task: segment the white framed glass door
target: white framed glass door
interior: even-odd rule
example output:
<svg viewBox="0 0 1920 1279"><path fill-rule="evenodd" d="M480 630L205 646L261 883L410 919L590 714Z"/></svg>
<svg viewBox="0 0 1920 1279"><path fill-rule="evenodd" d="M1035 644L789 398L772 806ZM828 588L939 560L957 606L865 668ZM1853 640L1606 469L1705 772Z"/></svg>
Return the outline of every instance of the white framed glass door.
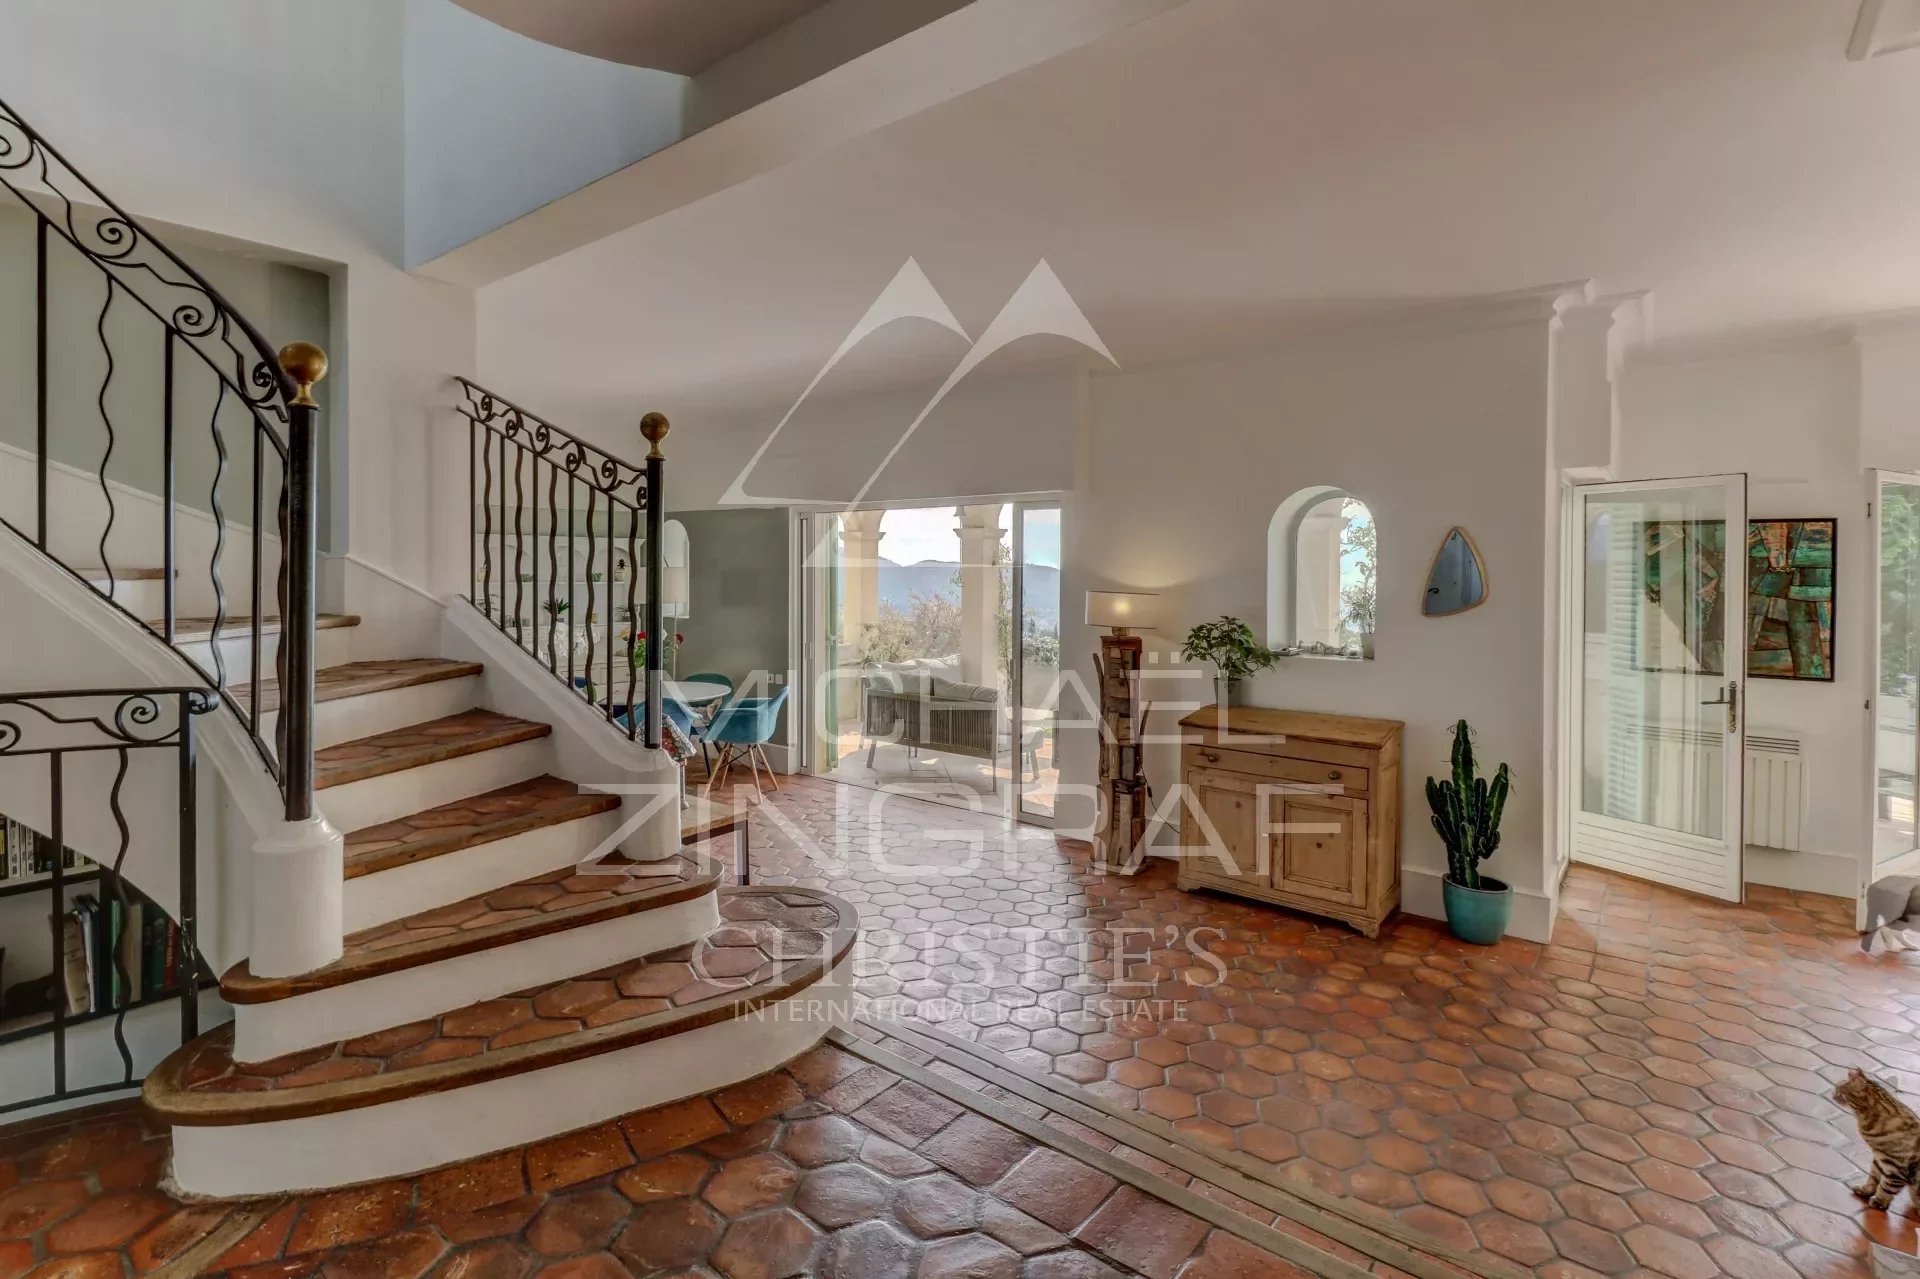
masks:
<svg viewBox="0 0 1920 1279"><path fill-rule="evenodd" d="M1057 502L1016 502L1012 520L1011 652L1009 666L1012 687L1008 727L1015 816L1020 821L1051 826L1059 780L1056 724L1061 662L1061 604L1060 585L1062 510Z"/></svg>
<svg viewBox="0 0 1920 1279"><path fill-rule="evenodd" d="M1743 814L1747 604L1746 476L1728 475L1579 486L1573 488L1567 581L1576 593L1569 619L1572 766L1567 770L1572 860L1732 901L1743 899Z"/></svg>
<svg viewBox="0 0 1920 1279"><path fill-rule="evenodd" d="M1871 602L1875 620L1869 638L1875 666L1869 719L1873 817L1871 843L1862 867L1862 889L1889 873L1909 873L1920 861L1920 827L1916 823L1916 778L1920 778L1920 719L1918 714L1920 672L1920 475L1872 470L1869 475L1869 515L1874 544L1875 579Z"/></svg>

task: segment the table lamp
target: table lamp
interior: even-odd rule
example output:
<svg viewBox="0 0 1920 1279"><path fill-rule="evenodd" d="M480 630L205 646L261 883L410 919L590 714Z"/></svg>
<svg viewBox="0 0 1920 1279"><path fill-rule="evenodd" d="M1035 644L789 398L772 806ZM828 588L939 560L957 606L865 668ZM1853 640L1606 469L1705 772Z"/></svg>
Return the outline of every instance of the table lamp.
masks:
<svg viewBox="0 0 1920 1279"><path fill-rule="evenodd" d="M1158 621L1158 594L1111 591L1087 591L1085 600L1086 624L1108 627L1113 637L1128 637L1135 629L1156 629Z"/></svg>

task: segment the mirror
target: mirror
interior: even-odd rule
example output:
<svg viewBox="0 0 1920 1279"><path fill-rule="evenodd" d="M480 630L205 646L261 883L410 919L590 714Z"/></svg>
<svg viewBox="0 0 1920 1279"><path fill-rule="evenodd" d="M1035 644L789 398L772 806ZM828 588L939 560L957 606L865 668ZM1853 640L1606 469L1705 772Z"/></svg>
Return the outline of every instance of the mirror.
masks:
<svg viewBox="0 0 1920 1279"><path fill-rule="evenodd" d="M1430 617L1446 616L1471 609L1485 602L1488 593L1484 565L1469 535L1461 527L1454 527L1446 536L1430 570L1422 605L1423 614Z"/></svg>

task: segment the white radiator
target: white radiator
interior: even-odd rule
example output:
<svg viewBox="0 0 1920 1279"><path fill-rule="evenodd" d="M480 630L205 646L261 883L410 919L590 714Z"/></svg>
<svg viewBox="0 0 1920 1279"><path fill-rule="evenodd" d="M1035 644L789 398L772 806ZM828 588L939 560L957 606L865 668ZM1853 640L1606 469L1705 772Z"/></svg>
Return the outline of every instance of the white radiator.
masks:
<svg viewBox="0 0 1920 1279"><path fill-rule="evenodd" d="M1803 847L1803 816L1806 808L1807 780L1801 741L1796 735L1770 730L1749 732L1746 738L1745 782L1746 843L1753 845L1799 852Z"/></svg>
<svg viewBox="0 0 1920 1279"><path fill-rule="evenodd" d="M1628 820L1646 821L1666 829L1716 833L1722 790L1722 740L1717 732L1657 725L1642 726L1642 755L1617 758L1612 779L1616 795L1634 794L1642 809L1612 813ZM1793 732L1771 729L1751 731L1747 736L1744 780L1745 842L1750 845L1793 851L1803 850L1803 815L1806 808L1807 780L1801 741ZM1629 789L1620 782L1629 773L1636 783Z"/></svg>

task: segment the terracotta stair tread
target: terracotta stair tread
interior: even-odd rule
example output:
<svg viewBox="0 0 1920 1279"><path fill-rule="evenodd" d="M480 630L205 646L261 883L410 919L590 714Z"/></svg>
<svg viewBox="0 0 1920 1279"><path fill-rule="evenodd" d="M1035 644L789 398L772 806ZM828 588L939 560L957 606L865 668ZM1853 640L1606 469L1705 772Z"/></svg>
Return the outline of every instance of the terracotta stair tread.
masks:
<svg viewBox="0 0 1920 1279"><path fill-rule="evenodd" d="M619 796L580 789L576 784L548 774L391 821L345 834L345 878L352 879L616 809L620 803Z"/></svg>
<svg viewBox="0 0 1920 1279"><path fill-rule="evenodd" d="M681 902L713 890L720 872L677 856L651 865L614 858L604 863L607 872L591 875L571 866L347 936L342 958L323 968L294 977L255 978L244 962L229 971L220 982L223 997L235 1004L271 1002Z"/></svg>
<svg viewBox="0 0 1920 1279"><path fill-rule="evenodd" d="M176 641L191 641L211 638L215 617L194 617L190 618L176 618L175 629ZM251 614L230 614L220 620L221 639L238 638L250 632L252 625ZM322 630L359 626L362 620L358 615L324 613L316 615L316 630ZM280 628L280 618L277 614L263 617L262 632L277 632ZM148 626L157 632L164 631L164 619L155 619L147 622Z"/></svg>
<svg viewBox="0 0 1920 1279"><path fill-rule="evenodd" d="M194 1126L249 1124L335 1113L519 1074L641 1044L738 1017L815 984L852 949L856 919L852 906L821 891L787 887L721 889L721 926L703 942L459 1009L432 1018L265 1062L240 1065L231 1060L232 1023L179 1048L148 1076L142 1095L151 1113L164 1122ZM706 976L694 971L697 952Z"/></svg>
<svg viewBox="0 0 1920 1279"><path fill-rule="evenodd" d="M315 674L315 701L325 702L477 675L484 671L483 663L434 658L417 658L383 661L359 661L318 669ZM262 680L260 690L262 712L277 710L280 704L278 680ZM248 684L240 683L230 691L244 708L253 692Z"/></svg>
<svg viewBox="0 0 1920 1279"><path fill-rule="evenodd" d="M89 581L106 581L110 579L120 582L164 580L168 574L163 567L129 567L83 566L74 570L77 576Z"/></svg>
<svg viewBox="0 0 1920 1279"><path fill-rule="evenodd" d="M461 757L551 735L552 726L484 710L472 710L329 747L315 753L315 788L323 789Z"/></svg>

